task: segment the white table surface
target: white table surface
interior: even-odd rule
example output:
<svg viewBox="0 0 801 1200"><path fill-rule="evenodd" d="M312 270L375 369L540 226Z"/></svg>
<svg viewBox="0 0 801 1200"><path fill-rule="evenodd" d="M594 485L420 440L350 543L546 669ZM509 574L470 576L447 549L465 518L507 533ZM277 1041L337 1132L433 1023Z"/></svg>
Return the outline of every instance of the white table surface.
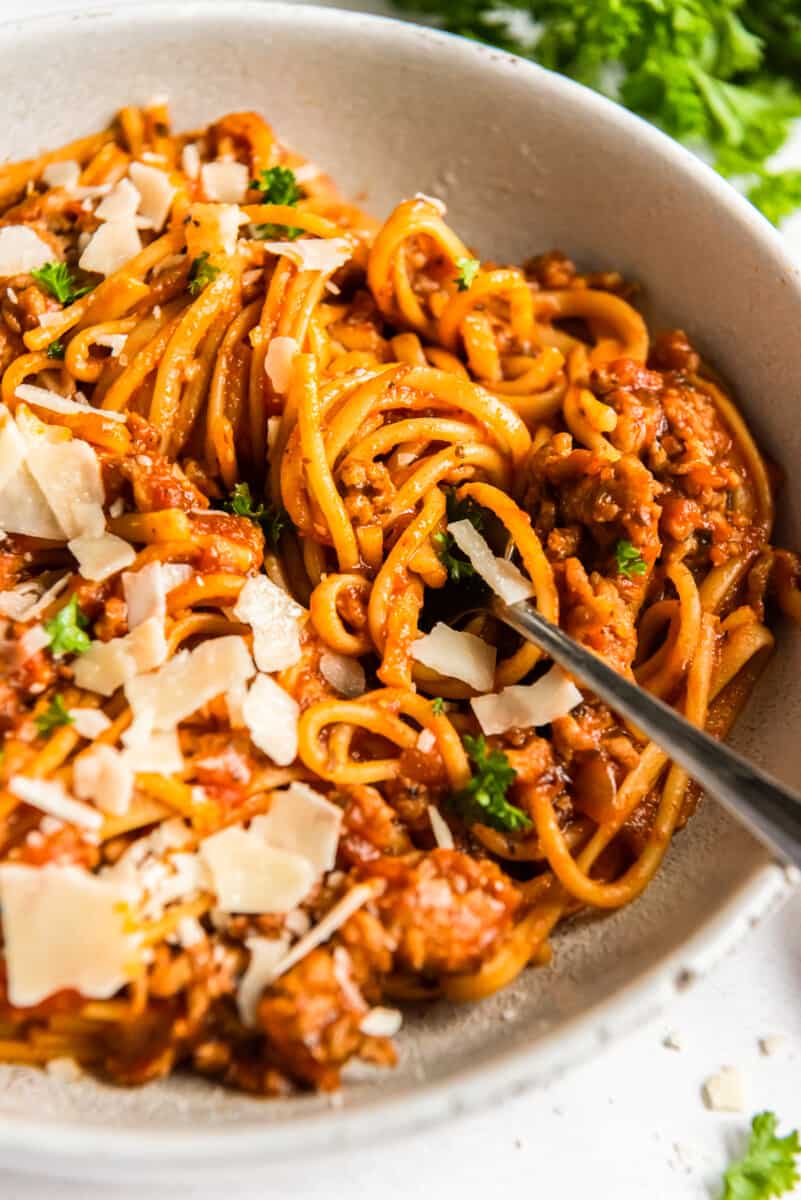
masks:
<svg viewBox="0 0 801 1200"><path fill-rule="evenodd" d="M468 1200L512 1194L555 1200L607 1200L718 1200L722 1170L732 1152L741 1149L751 1113L770 1108L779 1115L783 1128L801 1127L801 894L797 894L705 978L677 998L668 1020L646 1026L598 1052L595 1058L543 1092L524 1096L486 1113L438 1127L426 1135L375 1146L371 1151L238 1175L235 1167L201 1185L177 1184L182 1200L216 1200L234 1193L238 1200L291 1196L295 1200L391 1200L416 1194L428 1200ZM116 1199L174 1200L177 1185L109 1186L30 1178L0 1170L1 1200L101 1200L112 1194ZM724 1065L737 1066L745 1081L747 1111L741 1115L708 1112L701 1100L701 1083ZM73 0L0 0L0 16L73 7ZM801 165L801 125L780 165ZM759 1038L783 1034L782 1048L770 1057L760 1053ZM783 230L801 255L801 212ZM665 1047L663 1038L677 1032L682 1050ZM380 3L346 4L342 7L379 9Z"/></svg>

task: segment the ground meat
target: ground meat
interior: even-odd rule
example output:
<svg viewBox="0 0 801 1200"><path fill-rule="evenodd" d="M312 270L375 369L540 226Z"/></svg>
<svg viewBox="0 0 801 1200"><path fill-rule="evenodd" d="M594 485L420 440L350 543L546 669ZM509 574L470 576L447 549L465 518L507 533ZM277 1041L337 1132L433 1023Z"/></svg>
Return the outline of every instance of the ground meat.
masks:
<svg viewBox="0 0 801 1200"><path fill-rule="evenodd" d="M424 856L410 856L404 859L382 858L361 868L361 879L383 879L386 888L374 904L395 948L396 963L404 969L425 973L460 972L475 969L490 956L510 926L521 899L518 891L492 861L474 859L458 851L439 849Z"/></svg>
<svg viewBox="0 0 801 1200"><path fill-rule="evenodd" d="M570 287L577 274L575 264L565 255L560 251L554 250L527 260L523 265L524 272L529 279L533 279L539 286L548 291L564 289Z"/></svg>
<svg viewBox="0 0 801 1200"><path fill-rule="evenodd" d="M686 334L681 330L669 330L657 335L652 346L648 362L659 371L675 371L692 374L696 374L700 366L700 357L690 344Z"/></svg>
<svg viewBox="0 0 801 1200"><path fill-rule="evenodd" d="M503 748L510 765L516 772L515 779L510 789L509 800L530 814L533 810L533 802L537 794L545 794L554 804L564 791L566 778L555 757L551 743L530 730L510 730L503 736Z"/></svg>
<svg viewBox="0 0 801 1200"><path fill-rule="evenodd" d="M625 600L614 583L595 572L588 575L579 559L569 559L560 575L560 594L562 603L561 624L570 635L602 656L608 664L623 673L630 671L637 649L637 636L634 607Z"/></svg>
<svg viewBox="0 0 801 1200"><path fill-rule="evenodd" d="M377 516L387 509L395 496L396 490L389 471L383 463L371 462L364 462L356 460L345 465L340 474L345 506L349 516L356 525L363 526L373 524Z"/></svg>
<svg viewBox="0 0 801 1200"><path fill-rule="evenodd" d="M396 855L408 852L412 848L408 835L400 823L394 810L382 797L376 788L364 785L351 785L329 798L343 806L343 827L338 849L339 866L348 867L358 865L385 854Z"/></svg>
<svg viewBox="0 0 801 1200"><path fill-rule="evenodd" d="M208 508L208 500L188 479L178 465L159 455L150 452L143 455L139 454L125 459L120 465L121 473L132 483L133 499L136 509L141 512L152 512L167 509L180 509L184 511Z"/></svg>

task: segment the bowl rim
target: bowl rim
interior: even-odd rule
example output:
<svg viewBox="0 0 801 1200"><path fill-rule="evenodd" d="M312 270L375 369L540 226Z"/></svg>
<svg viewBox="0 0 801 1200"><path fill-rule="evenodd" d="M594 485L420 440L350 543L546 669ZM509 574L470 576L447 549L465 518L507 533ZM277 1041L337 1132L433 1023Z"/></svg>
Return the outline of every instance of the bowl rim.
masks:
<svg viewBox="0 0 801 1200"><path fill-rule="evenodd" d="M753 867L736 890L684 943L605 1000L600 1001L529 1046L500 1052L491 1060L460 1067L436 1082L423 1082L398 1095L338 1107L271 1124L269 1120L251 1121L215 1129L212 1117L201 1138L193 1129L166 1132L106 1126L102 1121L43 1121L6 1116L0 1125L0 1162L27 1172L107 1177L124 1165L140 1177L167 1167L191 1173L219 1166L230 1169L230 1151L236 1151L238 1165L356 1147L390 1135L407 1134L452 1117L478 1111L555 1078L631 1028L657 1018L677 991L702 975L737 944L747 931L786 900L798 876L765 858ZM427 44L486 73L503 74L510 65L537 87L568 99L572 109L602 117L636 140L642 153L670 165L710 203L727 208L801 296L801 271L771 224L710 167L655 127L591 89L507 52L454 35L387 16L312 5L254 0L225 0L224 13L218 0L126 0L111 7L70 7L0 20L0 41L21 34L80 36L94 23L109 29L190 21L225 22L229 37L234 23L246 19L270 25L316 23L318 30L351 28L400 45Z"/></svg>

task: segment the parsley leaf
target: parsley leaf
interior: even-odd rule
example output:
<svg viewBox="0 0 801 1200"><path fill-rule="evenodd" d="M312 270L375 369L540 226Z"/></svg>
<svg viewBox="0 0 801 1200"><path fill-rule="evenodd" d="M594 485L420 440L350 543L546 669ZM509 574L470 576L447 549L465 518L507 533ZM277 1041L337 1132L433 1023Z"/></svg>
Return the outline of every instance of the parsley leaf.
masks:
<svg viewBox="0 0 801 1200"><path fill-rule="evenodd" d="M54 617L44 623L44 629L50 639L50 648L53 654L57 656L72 653L78 654L87 651L91 641L85 630L89 624L89 620L79 607L76 595L73 595L66 605L62 607Z"/></svg>
<svg viewBox="0 0 801 1200"><path fill-rule="evenodd" d="M748 197L774 225L778 225L782 219L788 216L801 206L801 170L788 170L780 173L763 173L759 182L748 191Z"/></svg>
<svg viewBox="0 0 801 1200"><path fill-rule="evenodd" d="M66 709L62 694L56 693L47 708L33 719L40 735L46 735L61 726L72 724L74 719Z"/></svg>
<svg viewBox="0 0 801 1200"><path fill-rule="evenodd" d="M506 792L517 774L502 751L495 749L488 752L486 740L482 734L474 738L467 734L462 740L475 768L474 774L466 787L452 796L449 802L467 824L480 823L503 832L517 832L526 830L531 827L531 820L522 810L506 800Z"/></svg>
<svg viewBox="0 0 801 1200"><path fill-rule="evenodd" d="M630 541L623 539L616 544L614 552L618 574L630 578L635 575L639 576L646 573L647 566L640 553Z"/></svg>
<svg viewBox="0 0 801 1200"><path fill-rule="evenodd" d="M433 715L442 715L445 710L445 703L443 697L435 697L431 702L431 707Z"/></svg>
<svg viewBox="0 0 801 1200"><path fill-rule="evenodd" d="M801 11L797 0L395 0L396 7L425 14L445 29L520 54L610 96L677 139L710 149L719 171L741 176L746 187L765 173L767 158L785 142L792 118L801 114ZM757 186L751 198L759 205L773 197ZM787 197L792 184L779 185Z"/></svg>
<svg viewBox="0 0 801 1200"><path fill-rule="evenodd" d="M65 356L65 347L63 343L60 339L56 339L47 347L46 354L48 358L59 360L63 360Z"/></svg>
<svg viewBox="0 0 801 1200"><path fill-rule="evenodd" d="M752 1121L750 1141L744 1156L729 1167L724 1176L724 1191L721 1200L768 1200L791 1191L800 1178L796 1159L801 1153L799 1134L795 1131L782 1138L777 1136L777 1117L771 1112L766 1111L755 1115Z"/></svg>
<svg viewBox="0 0 801 1200"><path fill-rule="evenodd" d="M236 484L223 506L225 510L235 515L247 518L262 526L266 541L275 548L278 544L282 533L291 526L291 521L286 511L271 504L255 503L247 481Z"/></svg>
<svg viewBox="0 0 801 1200"><path fill-rule="evenodd" d="M457 290L461 292L469 290L477 275L480 269L480 263L477 259L465 257L458 257L455 262L458 272L456 278Z"/></svg>
<svg viewBox="0 0 801 1200"><path fill-rule="evenodd" d="M462 499L457 498L455 489L449 488L446 492L446 514L449 523L467 519L471 522L477 531L483 531L485 520L485 512L479 504L469 496Z"/></svg>
<svg viewBox="0 0 801 1200"><path fill-rule="evenodd" d="M432 535L431 540L438 558L447 571L449 579L453 582L459 582L476 575L475 568L468 560L455 553L456 545L452 535L446 531L441 531Z"/></svg>
<svg viewBox="0 0 801 1200"><path fill-rule="evenodd" d="M289 168L279 166L275 166L260 172L258 180L254 181L251 186L259 190L262 194L262 203L293 206L297 204L304 194L297 182L294 171Z"/></svg>
<svg viewBox="0 0 801 1200"><path fill-rule="evenodd" d="M39 268L32 269L30 274L40 285L65 307L92 290L92 284L77 286L70 268L66 263L53 261L44 264Z"/></svg>
<svg viewBox="0 0 801 1200"><path fill-rule="evenodd" d="M205 250L201 255L194 259L191 264L187 284L189 292L193 296L199 295L209 283L213 281L219 273L219 268L212 265L209 261L209 254Z"/></svg>

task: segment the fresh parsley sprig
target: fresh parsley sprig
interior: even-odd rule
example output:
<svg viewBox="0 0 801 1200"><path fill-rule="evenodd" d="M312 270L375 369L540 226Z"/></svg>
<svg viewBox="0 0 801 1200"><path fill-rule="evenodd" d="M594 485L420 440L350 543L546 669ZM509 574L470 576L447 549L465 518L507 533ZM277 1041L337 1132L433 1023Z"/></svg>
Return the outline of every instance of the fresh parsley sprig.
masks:
<svg viewBox="0 0 801 1200"><path fill-rule="evenodd" d="M435 697L431 702L431 710L434 715L442 715L445 711L445 700L441 697Z"/></svg>
<svg viewBox="0 0 801 1200"><path fill-rule="evenodd" d="M62 726L72 724L74 719L67 710L61 693L56 693L45 710L33 718L39 734L43 736Z"/></svg>
<svg viewBox="0 0 801 1200"><path fill-rule="evenodd" d="M187 282L188 290L192 296L197 296L216 278L219 273L219 268L210 263L208 252L204 251L192 261Z"/></svg>
<svg viewBox="0 0 801 1200"><path fill-rule="evenodd" d="M783 1137L777 1136L777 1118L774 1113L766 1111L753 1116L750 1140L744 1156L730 1165L724 1176L724 1189L721 1200L767 1200L789 1193L799 1181L798 1158L801 1153L801 1144L797 1130Z"/></svg>
<svg viewBox="0 0 801 1200"><path fill-rule="evenodd" d="M645 561L637 548L629 540L621 539L616 544L614 554L618 574L630 578L634 576L640 576L646 573L647 567Z"/></svg>
<svg viewBox="0 0 801 1200"><path fill-rule="evenodd" d="M523 811L506 799L506 794L516 775L506 755L498 749L489 750L483 734L476 737L466 735L463 740L466 749L475 769L472 778L464 788L451 797L450 803L455 812L468 824L480 823L503 832L521 832L531 828L531 820Z"/></svg>
<svg viewBox="0 0 801 1200"><path fill-rule="evenodd" d="M58 262L52 261L31 270L31 276L51 295L66 307L92 290L93 284L78 285L68 265L64 262Z"/></svg>
<svg viewBox="0 0 801 1200"><path fill-rule="evenodd" d="M476 571L470 562L461 555L451 534L445 530L432 535L432 541L436 554L447 571L449 579L453 582L461 582L476 575ZM446 515L449 523L465 519L470 521L479 532L484 528L484 510L470 496L458 500L455 489L451 488L446 491Z"/></svg>
<svg viewBox="0 0 801 1200"><path fill-rule="evenodd" d="M275 166L260 172L259 178L250 185L261 191L261 203L294 207L305 194L298 184L293 170L282 166ZM265 223L255 226L255 233L258 238L267 240L284 236L292 241L303 232L300 228L269 223Z"/></svg>
<svg viewBox="0 0 801 1200"><path fill-rule="evenodd" d="M59 339L57 339L48 345L46 352L47 357L56 360L64 360L66 347L65 349L64 343Z"/></svg>
<svg viewBox="0 0 801 1200"><path fill-rule="evenodd" d="M77 596L73 595L67 603L49 620L44 623L44 629L50 640L50 650L56 656L84 653L89 647L90 639L85 631L89 625L89 620L78 605Z"/></svg>
<svg viewBox="0 0 801 1200"><path fill-rule="evenodd" d="M225 510L235 515L247 518L262 527L267 542L275 548L278 544L282 533L292 525L288 513L282 508L261 502L257 504L253 497L248 482L236 483L228 498L222 503Z"/></svg>
<svg viewBox="0 0 801 1200"><path fill-rule="evenodd" d="M469 290L473 283L480 269L480 263L477 259L466 257L460 257L455 260L455 264L458 272L456 277L457 290L461 292Z"/></svg>

